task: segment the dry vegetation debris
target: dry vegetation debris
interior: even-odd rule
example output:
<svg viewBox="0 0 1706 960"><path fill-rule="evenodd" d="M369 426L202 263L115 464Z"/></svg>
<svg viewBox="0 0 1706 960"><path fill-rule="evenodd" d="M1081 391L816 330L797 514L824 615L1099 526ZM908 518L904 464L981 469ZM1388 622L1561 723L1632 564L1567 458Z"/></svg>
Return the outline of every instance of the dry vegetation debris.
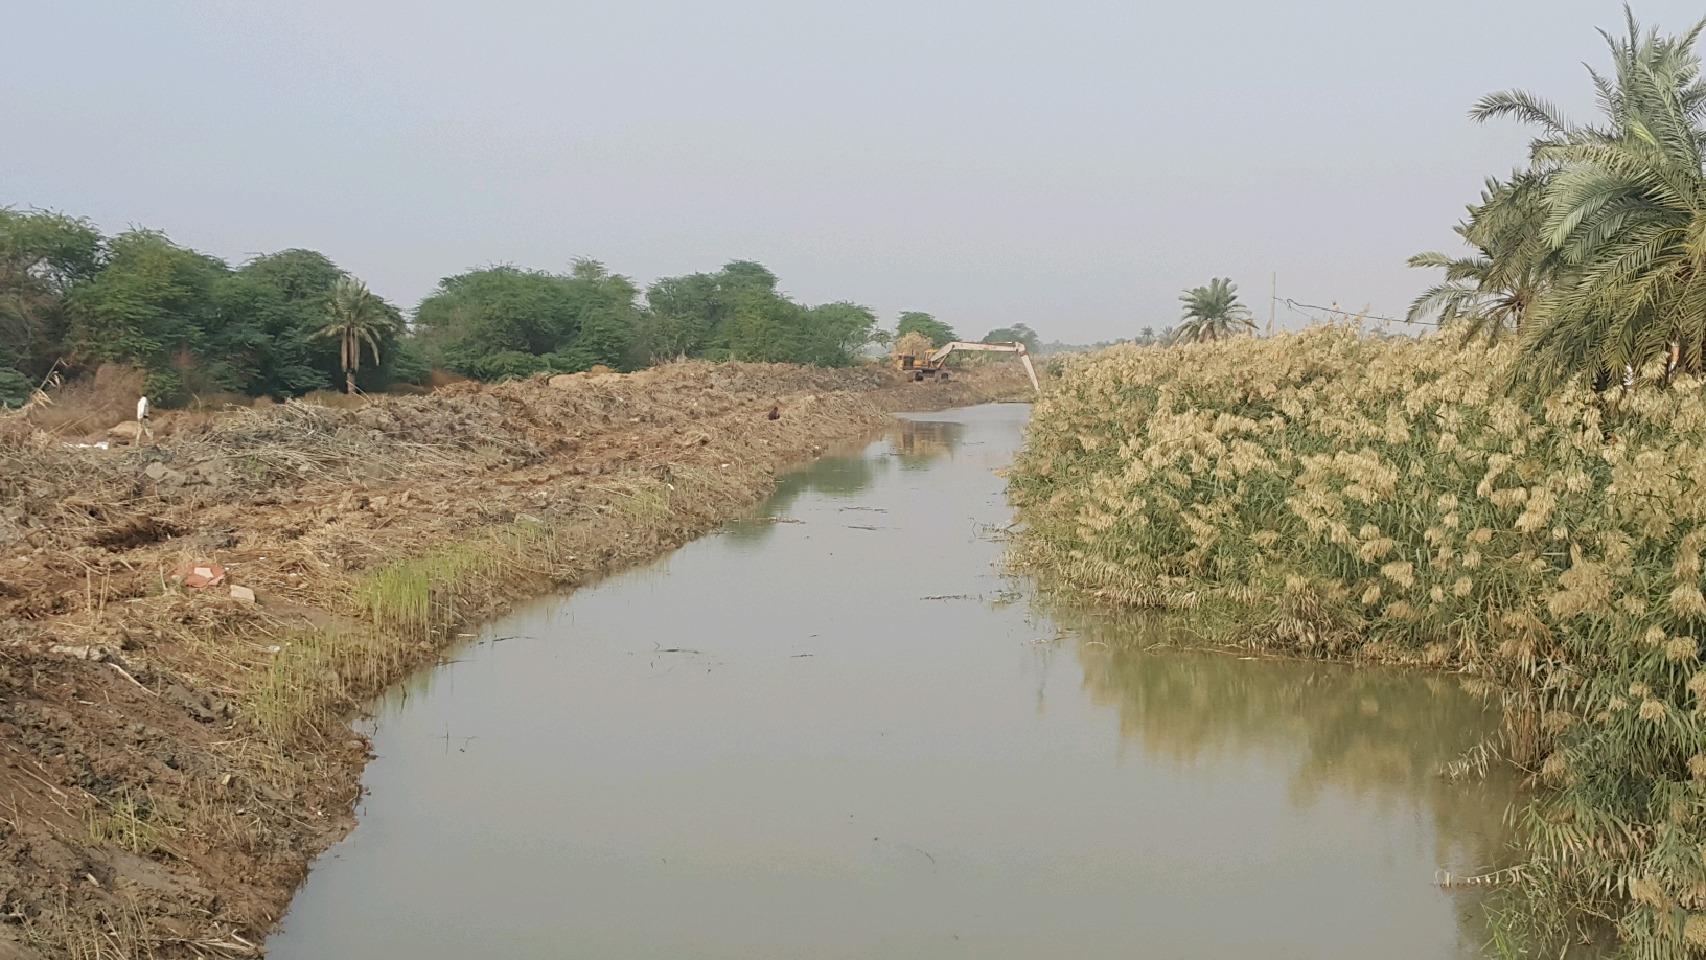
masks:
<svg viewBox="0 0 1706 960"><path fill-rule="evenodd" d="M347 830L367 748L343 723L358 705L411 667L430 660L456 627L520 597L654 555L739 513L770 489L775 469L883 425L888 410L949 406L1020 393L1016 374L995 369L953 384L908 385L883 368L829 370L779 365L678 363L627 375L575 374L493 386L454 384L430 396L384 397L344 408L298 403L162 419L155 442L110 450L78 449L26 417L0 418L0 947L49 957L246 956L281 914L312 856ZM230 583L194 591L172 581L174 572L218 562ZM61 404L54 412L75 437L103 426Z"/></svg>

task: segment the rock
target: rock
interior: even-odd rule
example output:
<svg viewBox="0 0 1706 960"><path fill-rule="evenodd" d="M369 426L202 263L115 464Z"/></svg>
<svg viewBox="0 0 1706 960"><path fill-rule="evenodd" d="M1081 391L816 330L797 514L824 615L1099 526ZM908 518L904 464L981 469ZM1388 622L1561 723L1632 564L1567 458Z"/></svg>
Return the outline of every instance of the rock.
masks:
<svg viewBox="0 0 1706 960"><path fill-rule="evenodd" d="M99 645L63 645L55 644L48 648L49 654L74 659L98 662L105 662L113 658L109 648Z"/></svg>
<svg viewBox="0 0 1706 960"><path fill-rule="evenodd" d="M257 603L256 593L251 588L238 585L232 585L229 589L230 595L233 599L247 603Z"/></svg>

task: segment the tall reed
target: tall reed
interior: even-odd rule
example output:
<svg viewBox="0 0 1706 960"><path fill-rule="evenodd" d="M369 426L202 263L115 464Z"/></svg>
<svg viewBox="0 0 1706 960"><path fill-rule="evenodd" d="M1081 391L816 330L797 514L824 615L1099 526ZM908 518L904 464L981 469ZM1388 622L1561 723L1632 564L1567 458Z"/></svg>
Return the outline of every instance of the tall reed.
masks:
<svg viewBox="0 0 1706 960"><path fill-rule="evenodd" d="M1505 754L1546 788L1516 814L1523 857L1500 917L1494 946L1513 955L1556 949L1610 917L1629 957L1671 957L1706 948L1706 671L1699 661L1706 616L1701 554L1706 547L1706 391L1698 380L1598 394L1579 382L1529 406L1502 392L1514 349L1463 348L1445 339L1374 338L1343 328L1320 328L1300 335L1163 349L1116 348L1070 362L1035 408L1028 447L1011 471L1011 488L1026 528L1014 557L1059 587L1117 604L1189 610L1225 640L1307 653L1450 665L1505 699Z"/></svg>

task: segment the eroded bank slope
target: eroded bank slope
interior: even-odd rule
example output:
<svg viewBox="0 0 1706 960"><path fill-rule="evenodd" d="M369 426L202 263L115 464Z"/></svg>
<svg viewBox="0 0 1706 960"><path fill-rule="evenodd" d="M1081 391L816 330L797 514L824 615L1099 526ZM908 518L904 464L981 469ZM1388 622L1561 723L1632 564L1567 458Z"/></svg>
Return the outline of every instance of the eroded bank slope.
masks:
<svg viewBox="0 0 1706 960"><path fill-rule="evenodd" d="M837 371L754 364L679 364L628 375L575 375L493 387L457 386L426 397L379 398L353 411L301 405L239 413L149 448L110 452L66 449L56 440L0 420L0 956L254 956L313 856L349 828L367 748L344 724L359 702L437 652L457 626L518 598L654 556L740 512L769 492L776 469L882 426L890 410L937 408L1023 395L1012 372L989 368L952 383L908 384L877 368ZM221 566L225 582L193 590L173 577Z"/></svg>

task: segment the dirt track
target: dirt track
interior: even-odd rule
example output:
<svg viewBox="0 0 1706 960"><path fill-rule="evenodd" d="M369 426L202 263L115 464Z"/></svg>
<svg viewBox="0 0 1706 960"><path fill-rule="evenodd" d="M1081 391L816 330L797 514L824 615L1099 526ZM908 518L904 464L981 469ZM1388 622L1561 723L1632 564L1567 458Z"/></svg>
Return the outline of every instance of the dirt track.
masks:
<svg viewBox="0 0 1706 960"><path fill-rule="evenodd" d="M352 411L295 404L233 415L138 450L73 450L16 422L0 421L0 958L255 956L315 854L348 830L368 747L344 723L361 702L408 669L432 658L460 623L490 614L513 600L653 556L711 528L764 496L777 469L881 426L888 411L950 406L1024 394L1015 372L993 367L948 384L904 384L882 369L831 371L748 364L681 364L628 375L577 375L485 388L462 384L426 397L382 398ZM172 575L210 562L225 567L227 582L198 591L173 582ZM253 590L258 603L232 596L232 585Z"/></svg>

